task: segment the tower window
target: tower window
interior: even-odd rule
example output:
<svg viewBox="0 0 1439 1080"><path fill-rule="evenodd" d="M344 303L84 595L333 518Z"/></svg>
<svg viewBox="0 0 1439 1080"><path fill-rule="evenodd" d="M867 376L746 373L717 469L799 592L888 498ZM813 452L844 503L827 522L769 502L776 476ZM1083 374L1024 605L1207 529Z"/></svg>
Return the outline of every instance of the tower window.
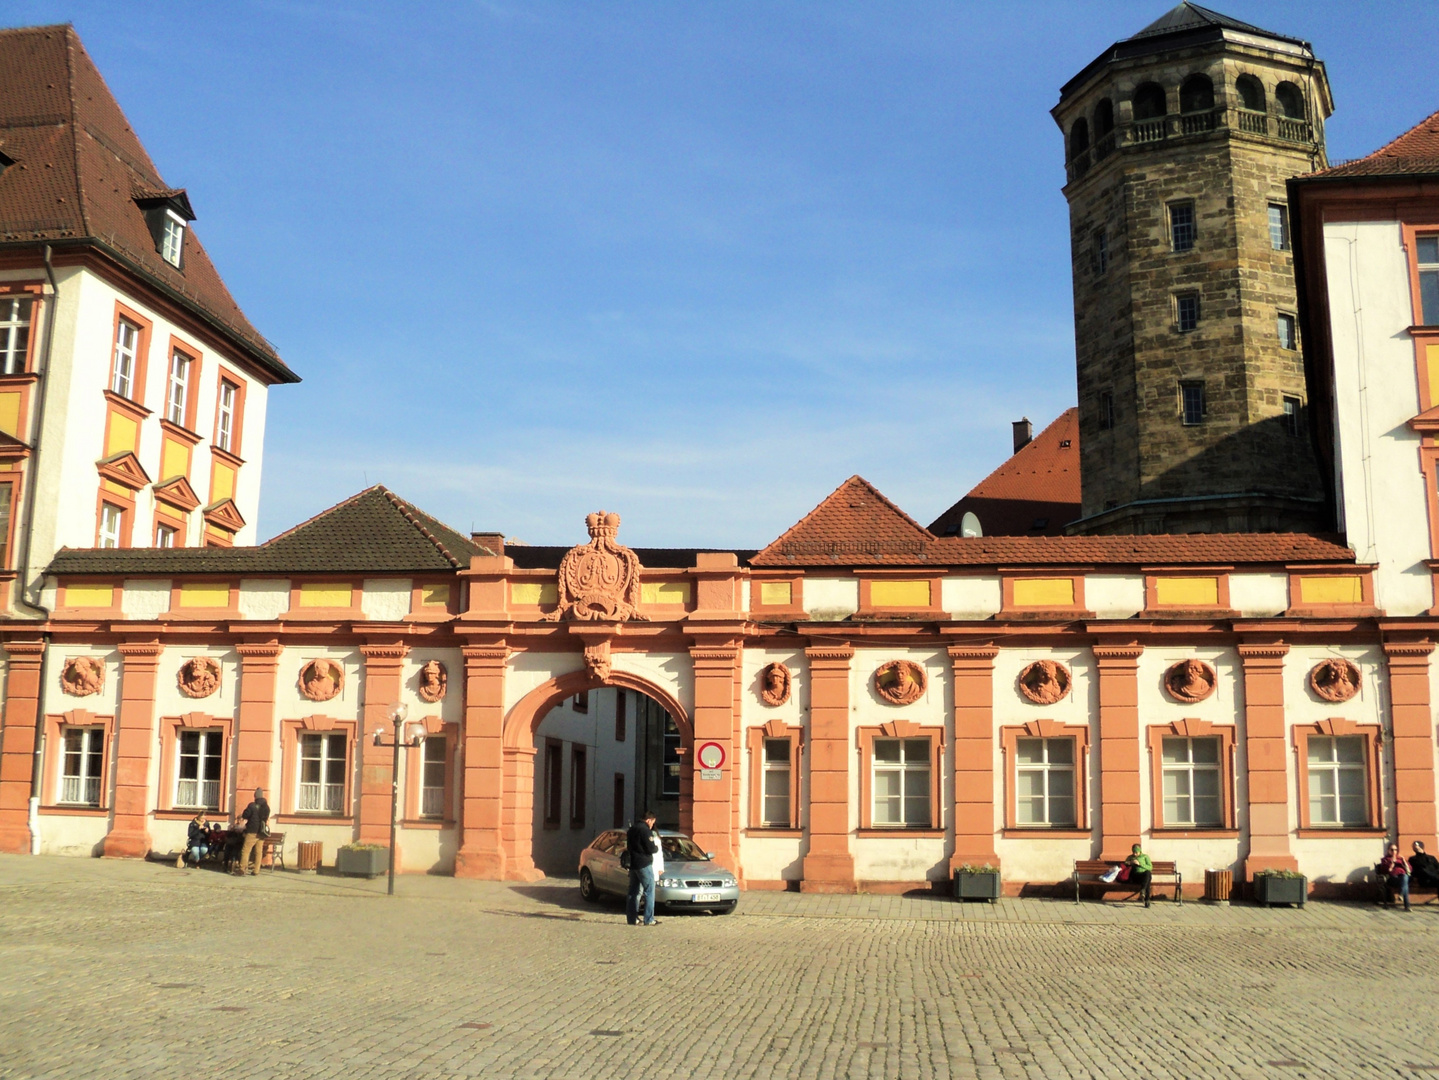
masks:
<svg viewBox="0 0 1439 1080"><path fill-rule="evenodd" d="M1284 118L1299 120L1304 119L1306 113L1302 92L1295 84L1288 82L1282 82L1277 86L1275 96L1280 113Z"/></svg>
<svg viewBox="0 0 1439 1080"><path fill-rule="evenodd" d="M1166 95L1162 87L1154 83L1144 83L1136 89L1132 101L1132 113L1135 121L1145 121L1164 117L1167 113Z"/></svg>
<svg viewBox="0 0 1439 1080"><path fill-rule="evenodd" d="M1214 105L1213 83L1208 76L1201 74L1194 74L1184 81L1180 89L1180 113L1193 113L1212 109Z"/></svg>
<svg viewBox="0 0 1439 1080"><path fill-rule="evenodd" d="M1197 329L1200 312L1199 296L1196 292L1179 295L1175 298L1176 308L1176 329L1181 332L1188 332Z"/></svg>
<svg viewBox="0 0 1439 1080"><path fill-rule="evenodd" d="M19 374L25 371L27 361L33 301L27 297L6 297L0 297L0 374Z"/></svg>
<svg viewBox="0 0 1439 1080"><path fill-rule="evenodd" d="M1416 243L1420 294L1421 317L1423 325L1439 325L1439 235L1419 236Z"/></svg>
<svg viewBox="0 0 1439 1080"><path fill-rule="evenodd" d="M1107 235L1106 230L1101 228L1094 231L1091 238L1091 270L1096 275L1102 275L1107 271L1108 258Z"/></svg>
<svg viewBox="0 0 1439 1080"><path fill-rule="evenodd" d="M1296 320L1294 315L1280 312L1277 316L1277 333L1281 348L1294 351L1297 347Z"/></svg>
<svg viewBox="0 0 1439 1080"><path fill-rule="evenodd" d="M1115 425L1115 409L1113 391L1106 390L1099 393L1099 426L1101 430L1112 430Z"/></svg>
<svg viewBox="0 0 1439 1080"><path fill-rule="evenodd" d="M1188 251L1194 249L1196 238L1196 221L1193 201L1186 201L1169 204L1169 210L1172 250L1176 252Z"/></svg>
<svg viewBox="0 0 1439 1080"><path fill-rule="evenodd" d="M1094 118L1094 148L1096 161L1102 159L1113 149L1114 109L1112 101L1106 98L1100 100L1096 107Z"/></svg>
<svg viewBox="0 0 1439 1080"><path fill-rule="evenodd" d="M1236 79L1236 88L1239 94L1242 108L1251 111L1261 112L1266 110L1265 95L1262 83L1254 76L1245 74Z"/></svg>
<svg viewBox="0 0 1439 1080"><path fill-rule="evenodd" d="M1268 215L1271 246L1273 250L1288 251L1291 247L1287 206L1277 203L1269 203L1268 208Z"/></svg>
<svg viewBox="0 0 1439 1080"><path fill-rule="evenodd" d="M1283 420L1286 433L1292 437L1298 437L1301 433L1301 412L1302 404L1299 398L1285 396L1283 400Z"/></svg>
<svg viewBox="0 0 1439 1080"><path fill-rule="evenodd" d="M1187 381L1180 383L1180 391L1182 418L1183 424L1187 426L1202 424L1206 411L1204 385L1203 381Z"/></svg>

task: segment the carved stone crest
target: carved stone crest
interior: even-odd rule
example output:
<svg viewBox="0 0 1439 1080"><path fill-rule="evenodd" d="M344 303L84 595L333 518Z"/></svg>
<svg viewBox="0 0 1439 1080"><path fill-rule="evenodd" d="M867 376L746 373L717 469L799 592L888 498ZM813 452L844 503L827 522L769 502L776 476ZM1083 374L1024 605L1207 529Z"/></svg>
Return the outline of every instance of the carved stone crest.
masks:
<svg viewBox="0 0 1439 1080"><path fill-rule="evenodd" d="M1022 670L1018 679L1018 689L1023 697L1035 704L1048 705L1056 703L1069 693L1072 683L1070 672L1063 663L1050 660L1039 660L1031 663Z"/></svg>
<svg viewBox="0 0 1439 1080"><path fill-rule="evenodd" d="M918 700L925 693L927 678L923 668L909 660L894 660L881 665L875 672L874 681L876 692L886 701L895 705L908 705Z"/></svg>
<svg viewBox="0 0 1439 1080"><path fill-rule="evenodd" d="M789 701L791 690L791 673L785 664L777 662L768 665L761 671L761 697L764 703L771 707L777 707Z"/></svg>
<svg viewBox="0 0 1439 1080"><path fill-rule="evenodd" d="M446 695L448 676L446 667L442 662L432 659L421 667L418 680L417 693L421 700L430 703L440 702Z"/></svg>
<svg viewBox="0 0 1439 1080"><path fill-rule="evenodd" d="M177 674L177 686L181 694L190 698L205 698L216 692L219 688L221 676L221 667L216 659L208 657L195 657L181 665Z"/></svg>
<svg viewBox="0 0 1439 1080"><path fill-rule="evenodd" d="M1174 664L1166 670L1163 683L1170 696L1179 702L1196 703L1209 697L1214 691L1218 678L1213 667L1202 661L1192 658Z"/></svg>
<svg viewBox="0 0 1439 1080"><path fill-rule="evenodd" d="M632 550L615 542L620 522L620 515L601 511L587 516L586 521L590 542L573 548L563 557L558 573L558 609L542 617L546 621L647 620L638 610L640 599L640 561Z"/></svg>
<svg viewBox="0 0 1439 1080"><path fill-rule="evenodd" d="M328 701L337 696L343 688L344 678L343 668L336 662L326 659L316 659L307 663L300 668L299 687L304 697L312 701Z"/></svg>
<svg viewBox="0 0 1439 1080"><path fill-rule="evenodd" d="M105 666L102 658L91 656L79 656L67 659L61 671L61 685L66 694L79 697L89 696L100 693L104 686Z"/></svg>
<svg viewBox="0 0 1439 1080"><path fill-rule="evenodd" d="M1316 665L1309 674L1310 687L1319 698L1329 703L1341 703L1352 699L1358 692L1361 679L1359 668L1348 660L1341 658L1330 658Z"/></svg>
<svg viewBox="0 0 1439 1080"><path fill-rule="evenodd" d="M605 639L585 646L584 653L584 658L587 669L592 676L602 682L608 681L612 672L612 665L609 639Z"/></svg>

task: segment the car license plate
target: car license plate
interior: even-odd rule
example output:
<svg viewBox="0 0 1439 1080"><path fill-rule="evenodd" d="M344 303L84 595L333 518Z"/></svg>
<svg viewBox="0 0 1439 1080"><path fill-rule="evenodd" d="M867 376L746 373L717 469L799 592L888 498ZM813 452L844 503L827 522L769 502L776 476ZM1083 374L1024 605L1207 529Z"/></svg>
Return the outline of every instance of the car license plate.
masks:
<svg viewBox="0 0 1439 1080"><path fill-rule="evenodd" d="M716 892L710 893L695 893L693 902L697 903L710 902L719 902L721 899L721 894Z"/></svg>

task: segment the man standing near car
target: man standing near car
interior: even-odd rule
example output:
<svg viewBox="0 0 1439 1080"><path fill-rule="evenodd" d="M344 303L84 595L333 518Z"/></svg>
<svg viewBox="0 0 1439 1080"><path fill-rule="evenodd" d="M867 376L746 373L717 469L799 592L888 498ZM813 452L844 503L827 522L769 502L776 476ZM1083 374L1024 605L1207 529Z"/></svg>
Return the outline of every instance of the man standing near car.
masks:
<svg viewBox="0 0 1439 1080"><path fill-rule="evenodd" d="M642 818L631 824L627 831L626 850L629 857L629 884L626 907L627 920L630 925L657 925L654 917L655 883L653 867L653 855L656 845L656 838L653 830L657 817L653 810L646 810Z"/></svg>

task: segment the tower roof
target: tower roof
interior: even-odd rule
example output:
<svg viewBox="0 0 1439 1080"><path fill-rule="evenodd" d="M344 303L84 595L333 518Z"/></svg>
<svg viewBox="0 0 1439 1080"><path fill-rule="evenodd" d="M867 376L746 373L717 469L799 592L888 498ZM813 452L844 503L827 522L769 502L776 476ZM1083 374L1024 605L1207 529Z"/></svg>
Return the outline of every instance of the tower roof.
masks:
<svg viewBox="0 0 1439 1080"><path fill-rule="evenodd" d="M193 231L188 229L182 266L174 267L159 255L144 210L161 203L186 218L194 218L185 191L166 184L74 30L68 25L0 30L0 182L0 250L49 243L58 251L67 248L97 249L204 322L278 382L299 380L241 311Z"/></svg>
<svg viewBox="0 0 1439 1080"><path fill-rule="evenodd" d="M1295 178L1294 182L1365 177L1411 177L1423 175L1439 175L1439 112L1435 112L1407 131L1367 156L1302 177Z"/></svg>
<svg viewBox="0 0 1439 1080"><path fill-rule="evenodd" d="M1290 41L1299 40L1282 36L1184 0L1144 28L1126 40L1135 41L1149 37L1217 27Z"/></svg>

